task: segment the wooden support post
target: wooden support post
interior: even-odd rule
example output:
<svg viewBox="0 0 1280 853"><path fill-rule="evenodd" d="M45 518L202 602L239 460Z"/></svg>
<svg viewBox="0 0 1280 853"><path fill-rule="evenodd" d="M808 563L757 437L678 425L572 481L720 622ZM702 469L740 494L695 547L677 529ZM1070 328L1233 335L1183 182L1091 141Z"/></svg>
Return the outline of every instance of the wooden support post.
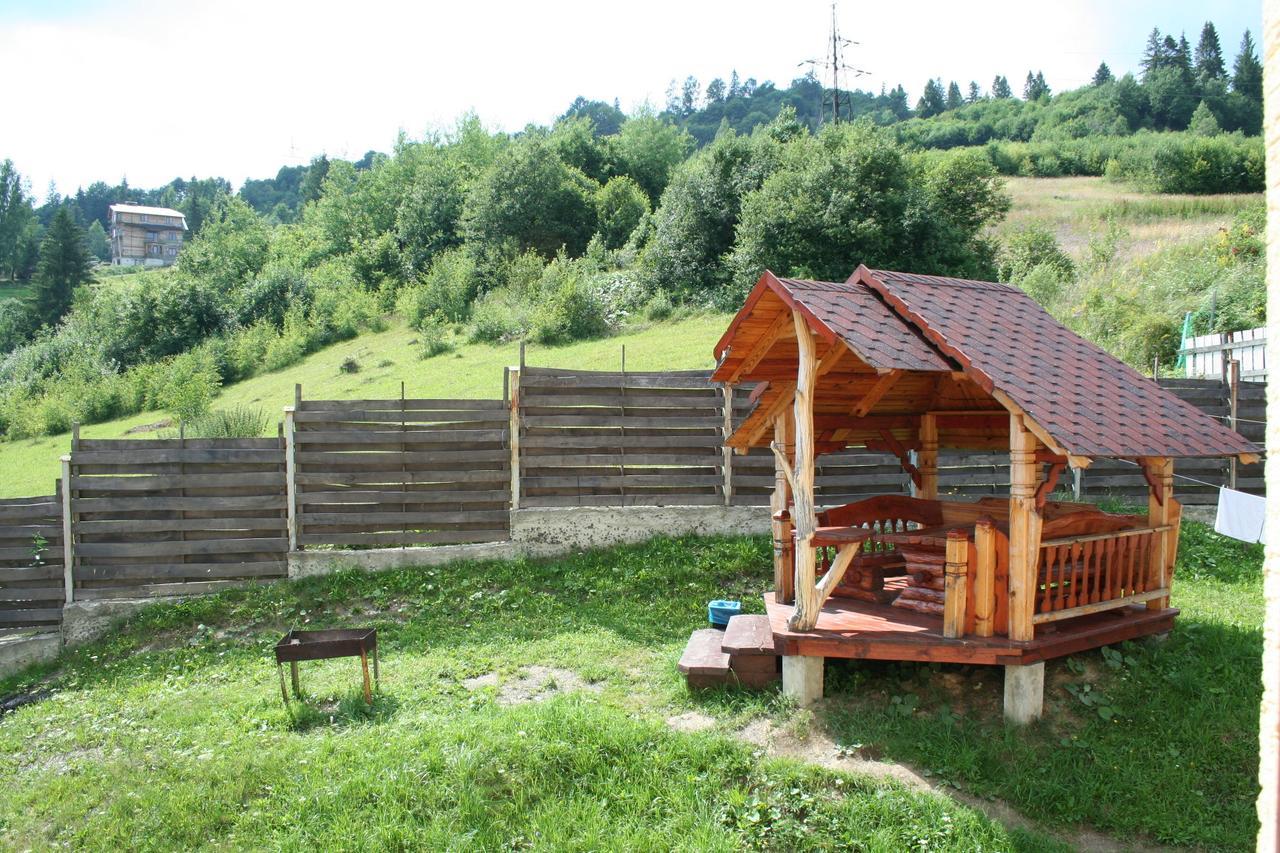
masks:
<svg viewBox="0 0 1280 853"><path fill-rule="evenodd" d="M1039 465L1036 461L1037 438L1026 426L1022 415L1012 414L1011 418L1010 439L1011 473L1009 527L1009 638L1016 641L1028 641L1034 638L1034 614L1041 519L1035 497L1038 484Z"/></svg>
<svg viewBox="0 0 1280 853"><path fill-rule="evenodd" d="M727 443L733 432L734 386L725 382L722 386L724 411L723 424L723 439ZM732 467L733 451L727 444L722 449L724 506L732 505L733 488L732 481Z"/></svg>
<svg viewBox="0 0 1280 853"><path fill-rule="evenodd" d="M372 695L368 657L365 651L361 649L360 654L362 673L362 681L363 693L366 704L372 705Z"/></svg>
<svg viewBox="0 0 1280 853"><path fill-rule="evenodd" d="M520 393L521 367L510 367L509 372L509 388L510 392L509 407L510 488L510 503L512 511L520 509L521 494L520 459L520 432L521 428L520 401ZM524 347L521 343L521 361L523 365Z"/></svg>
<svg viewBox="0 0 1280 853"><path fill-rule="evenodd" d="M1229 427L1238 432L1238 412L1239 390L1241 366L1239 360L1233 358L1230 364L1229 410ZM1238 481L1238 457L1233 455L1229 460L1229 488L1236 489Z"/></svg>
<svg viewBox="0 0 1280 853"><path fill-rule="evenodd" d="M921 446L917 454L916 468L919 474L919 487L917 491L917 497L927 500L936 500L938 495L938 435L936 414L927 413L921 416L919 435Z"/></svg>
<svg viewBox="0 0 1280 853"><path fill-rule="evenodd" d="M292 687L295 698L301 698L301 693L299 667L297 660L290 662L290 671Z"/></svg>
<svg viewBox="0 0 1280 853"><path fill-rule="evenodd" d="M948 533L944 569L944 589L943 634L944 638L958 638L963 635L966 616L968 557L968 537L962 530L953 530Z"/></svg>
<svg viewBox="0 0 1280 853"><path fill-rule="evenodd" d="M771 514L774 545L774 581L775 597L778 602L789 604L794 601L794 553L791 515L789 511L791 496L787 473L784 468L784 461L775 457L775 483L771 498ZM790 445L789 420L783 415L779 415L774 422L774 442L785 449Z"/></svg>
<svg viewBox="0 0 1280 853"><path fill-rule="evenodd" d="M787 655L782 658L783 695L790 698L802 708L822 699L823 691L824 658L815 656L799 656Z"/></svg>
<svg viewBox="0 0 1280 853"><path fill-rule="evenodd" d="M1006 722L1023 726L1040 718L1043 712L1044 661L1027 665L1005 665L1003 712Z"/></svg>
<svg viewBox="0 0 1280 853"><path fill-rule="evenodd" d="M794 405L795 450L792 477L794 492L792 519L795 529L795 606L788 625L793 631L809 631L815 626L819 615L818 592L816 585L816 556L812 542L817 526L814 492L815 473L813 399L816 376L815 342L803 316L798 311L793 313L799 359Z"/></svg>
<svg viewBox="0 0 1280 853"><path fill-rule="evenodd" d="M72 603L74 596L74 565L75 557L72 494L72 468L71 464L72 456L68 454L61 457L61 498L63 547L65 602Z"/></svg>
<svg viewBox="0 0 1280 853"><path fill-rule="evenodd" d="M1173 460L1166 456L1141 460L1151 482L1148 504L1148 525L1154 527L1171 526L1175 520L1173 493ZM1155 535L1151 548L1148 589L1163 589L1169 585L1169 571L1174 555L1174 546L1178 532L1175 528ZM1169 606L1168 596L1147 601L1148 610L1162 610Z"/></svg>
<svg viewBox="0 0 1280 853"><path fill-rule="evenodd" d="M974 606L975 611L974 634L980 637L991 637L994 633L996 549L996 533L993 521L987 517L977 522L975 528L975 547L974 552L976 560L975 573Z"/></svg>
<svg viewBox="0 0 1280 853"><path fill-rule="evenodd" d="M285 461L288 547L291 552L300 550L297 486L296 433L295 407L286 406L284 412Z"/></svg>

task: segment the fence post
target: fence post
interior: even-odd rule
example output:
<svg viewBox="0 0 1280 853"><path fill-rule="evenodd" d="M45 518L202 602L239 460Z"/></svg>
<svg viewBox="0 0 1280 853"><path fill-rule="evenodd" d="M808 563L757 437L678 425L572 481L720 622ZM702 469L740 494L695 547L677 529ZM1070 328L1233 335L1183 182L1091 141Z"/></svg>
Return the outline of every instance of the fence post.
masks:
<svg viewBox="0 0 1280 853"><path fill-rule="evenodd" d="M74 595L74 555L71 486L71 454L61 456L61 489L63 546L65 603L72 603Z"/></svg>
<svg viewBox="0 0 1280 853"><path fill-rule="evenodd" d="M1230 365L1229 404L1229 423L1232 430L1238 432L1238 407L1241 366L1239 359L1232 358ZM1238 476L1238 457L1233 455L1229 460L1229 488L1236 489Z"/></svg>
<svg viewBox="0 0 1280 853"><path fill-rule="evenodd" d="M297 472L296 460L295 421L295 406L285 406L284 412L285 462L286 484L287 519L288 547L290 552L302 550L299 545L296 478Z"/></svg>
<svg viewBox="0 0 1280 853"><path fill-rule="evenodd" d="M521 367L510 367L509 372L509 429L511 510L520 510L521 487L520 480L520 428L521 424L520 407L520 393ZM523 343L521 349L521 361L523 366Z"/></svg>
<svg viewBox="0 0 1280 853"><path fill-rule="evenodd" d="M724 401L723 436L725 444L722 448L723 460L723 477L724 505L729 507L732 503L733 490L732 481L732 467L733 451L727 444L733 432L733 423L734 387L728 383L722 385Z"/></svg>

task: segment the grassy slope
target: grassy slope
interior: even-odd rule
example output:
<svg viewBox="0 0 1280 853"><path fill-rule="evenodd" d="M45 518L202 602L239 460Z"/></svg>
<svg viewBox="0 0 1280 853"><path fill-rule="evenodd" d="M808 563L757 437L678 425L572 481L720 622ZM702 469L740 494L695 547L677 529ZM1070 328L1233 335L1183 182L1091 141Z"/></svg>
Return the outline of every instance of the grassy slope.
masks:
<svg viewBox="0 0 1280 853"><path fill-rule="evenodd" d="M1116 836L1223 850L1251 848L1256 827L1257 709L1260 696L1261 548L1225 541L1198 524L1186 524L1174 598L1183 613L1168 641L1140 641L1047 664L1045 721L1022 731L1000 723L1001 681L996 668L833 661L828 666L828 702L813 715L792 710L775 691L686 693L673 665L690 630L700 625L709 597L739 598L755 612L770 575L768 542L762 539L671 539L548 561L466 564L273 584L151 609L117 636L68 656L47 684L54 696L0 721L0 846L120 848L224 847L313 848L343 837L351 847L424 846L583 848L722 849L744 845L786 849L1042 849L1053 845L1042 837L1015 834L947 801L828 772L769 761L725 736L762 717L774 723L777 740L825 729L848 754L908 762L936 782L1007 801L1024 814L1066 830L1085 821ZM287 627L371 624L379 628L384 691L370 714L357 697L358 667L349 660L304 665L305 705L283 708L269 646ZM559 668L537 686L579 680L575 691L526 704L502 704L503 692L532 664ZM715 718L717 728L702 734L671 733L662 720L690 710ZM0 693L34 682L30 674L0 684Z"/></svg>
<svg viewBox="0 0 1280 853"><path fill-rule="evenodd" d="M150 610L120 635L71 655L51 683L55 695L0 722L0 846L13 848L168 849L197 847L279 849L729 849L1018 850L1061 849L1045 837L1010 830L944 798L844 774L771 760L724 734L761 715L801 728L809 717L791 712L776 692L688 694L673 666L689 630L699 626L707 599L727 593L759 611L770 559L766 541L683 539L537 562L471 564L370 575L353 573L242 590ZM383 692L369 712L357 696L358 668L350 659L302 665L306 704L283 707L269 646L286 627L372 623L379 629ZM502 691L525 665L555 666L535 688L578 680L577 689L535 701L504 705ZM678 734L663 719L693 709L716 718L720 731ZM494 683L465 683L483 675Z"/></svg>
<svg viewBox="0 0 1280 853"><path fill-rule="evenodd" d="M243 404L261 408L276 415L294 400L294 383L302 383L304 395L311 399L399 397L401 380L409 397L476 398L502 396L503 368L518 362L518 345L465 344L455 352L424 360L419 355L415 332L401 326L331 346L282 371L261 375L226 388L215 403L215 408ZM713 366L712 347L727 325L726 316L710 315L654 325L609 338L557 347L527 346L526 361L529 365L592 369L619 369L624 345L628 370L697 369ZM70 448L69 434L0 444L0 498L51 493L59 471L59 456ZM82 437L121 437L129 430L166 420L163 412L149 412L82 428ZM351 356L361 365L357 374L342 373L338 365Z"/></svg>
<svg viewBox="0 0 1280 853"><path fill-rule="evenodd" d="M1066 177L1062 178L1009 178L1006 184L1014 203L1009 215L996 231L1003 236L1034 221L1048 226L1065 250L1078 259L1085 255L1090 239L1100 233L1109 219L1128 231L1124 258L1134 258L1168 245L1204 237L1231 223L1236 212L1261 201L1262 195L1163 195L1142 193L1097 177Z"/></svg>

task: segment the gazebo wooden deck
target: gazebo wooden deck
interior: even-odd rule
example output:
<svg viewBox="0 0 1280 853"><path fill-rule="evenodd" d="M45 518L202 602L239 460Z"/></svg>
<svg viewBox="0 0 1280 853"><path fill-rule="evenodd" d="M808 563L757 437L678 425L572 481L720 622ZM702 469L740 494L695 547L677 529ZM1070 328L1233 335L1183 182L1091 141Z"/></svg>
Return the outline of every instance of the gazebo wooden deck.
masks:
<svg viewBox="0 0 1280 853"><path fill-rule="evenodd" d="M716 382L756 384L753 410L726 443L738 452L770 446L777 461L773 509L775 590L765 597L776 648L783 657L784 691L804 704L821 696L823 658L836 657L1004 665L1006 718L1022 723L1040 716L1044 660L1127 639L1170 631L1177 612L1169 606L1181 509L1173 494L1173 457L1232 456L1255 462L1258 448L1060 325L1022 291L1009 285L858 268L844 283L782 279L766 271L718 344ZM819 511L814 498L815 456L857 446L894 453L913 482L913 496L884 496ZM1150 488L1146 514L1110 515L1091 505L1049 501L1061 473L1104 457L1129 459L1141 466ZM1010 452L1011 489L1008 499L941 500L938 493L938 453L944 449Z"/></svg>

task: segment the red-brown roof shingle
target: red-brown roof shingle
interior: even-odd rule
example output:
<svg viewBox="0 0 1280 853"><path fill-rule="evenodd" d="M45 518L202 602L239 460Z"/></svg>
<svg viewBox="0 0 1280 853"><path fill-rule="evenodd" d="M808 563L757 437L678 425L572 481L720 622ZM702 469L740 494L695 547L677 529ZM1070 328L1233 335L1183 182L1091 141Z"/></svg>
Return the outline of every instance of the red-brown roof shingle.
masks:
<svg viewBox="0 0 1280 853"><path fill-rule="evenodd" d="M1012 285L859 268L848 281L849 293L861 294L864 286L877 292L939 350L956 361L988 392L998 389L1031 416L1069 453L1085 457L1218 456L1258 452L1260 448L1058 323L1028 295Z"/></svg>

